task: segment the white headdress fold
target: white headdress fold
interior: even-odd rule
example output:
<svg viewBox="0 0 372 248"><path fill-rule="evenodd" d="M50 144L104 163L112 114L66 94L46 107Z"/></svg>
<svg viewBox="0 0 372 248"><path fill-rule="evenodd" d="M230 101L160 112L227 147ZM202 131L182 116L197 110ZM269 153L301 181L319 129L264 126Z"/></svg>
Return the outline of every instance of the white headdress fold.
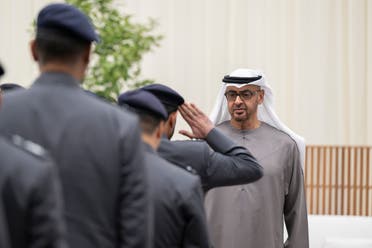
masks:
<svg viewBox="0 0 372 248"><path fill-rule="evenodd" d="M261 71L249 69L237 69L228 76L233 77L256 77L261 76L261 78L249 84L260 86L265 92L264 102L258 106L258 119L288 134L296 143L298 147L300 154L302 168L304 166L305 156L305 143L304 138L296 134L283 123L279 119L274 110L273 103L274 102L272 89L267 83L265 79L265 75ZM232 85L236 87L242 87L248 84L246 84L224 83L219 91L218 96L213 109L210 115L210 118L215 125L217 125L225 121L230 120L231 117L229 113L228 108L227 101L224 95L227 86Z"/></svg>

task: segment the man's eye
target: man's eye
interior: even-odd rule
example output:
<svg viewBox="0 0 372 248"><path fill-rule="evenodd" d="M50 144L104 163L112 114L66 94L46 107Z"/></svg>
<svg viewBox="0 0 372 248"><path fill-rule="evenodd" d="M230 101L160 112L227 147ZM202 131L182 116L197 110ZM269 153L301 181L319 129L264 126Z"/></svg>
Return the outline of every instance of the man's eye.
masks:
<svg viewBox="0 0 372 248"><path fill-rule="evenodd" d="M238 95L237 94L236 92L228 92L228 96L230 97L234 97Z"/></svg>
<svg viewBox="0 0 372 248"><path fill-rule="evenodd" d="M242 92L242 96L245 98L249 98L253 95L249 92Z"/></svg>

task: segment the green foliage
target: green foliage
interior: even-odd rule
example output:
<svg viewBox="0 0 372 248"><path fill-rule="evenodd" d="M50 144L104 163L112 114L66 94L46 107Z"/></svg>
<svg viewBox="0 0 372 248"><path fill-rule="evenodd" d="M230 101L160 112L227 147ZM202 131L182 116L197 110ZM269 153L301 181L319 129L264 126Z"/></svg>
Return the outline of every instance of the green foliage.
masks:
<svg viewBox="0 0 372 248"><path fill-rule="evenodd" d="M143 54L150 51L155 46L159 46L159 42L163 36L153 34L152 31L156 27L156 23L153 19L149 19L147 23L135 23L131 15L120 13L112 4L112 0L66 0L66 2L77 7L90 17L100 36L101 41L95 45L89 71L83 85L88 89L103 97L112 101L116 100L118 95L123 87L130 88L134 88L151 83L153 81L148 79L144 80L139 79L141 70L140 64Z"/></svg>

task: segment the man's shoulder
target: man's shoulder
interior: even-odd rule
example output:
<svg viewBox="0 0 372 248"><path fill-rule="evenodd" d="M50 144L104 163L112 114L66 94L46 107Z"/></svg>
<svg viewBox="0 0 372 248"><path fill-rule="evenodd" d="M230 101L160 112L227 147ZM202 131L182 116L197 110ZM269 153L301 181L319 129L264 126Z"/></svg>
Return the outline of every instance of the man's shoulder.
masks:
<svg viewBox="0 0 372 248"><path fill-rule="evenodd" d="M115 122L112 124L116 125L128 127L132 126L136 126L138 118L133 114L128 111L122 109L115 104L91 95L86 92L81 88L77 88L74 92L74 96L71 100L70 106L75 105L76 109L72 107L71 111L75 111L76 116L77 116L82 120L89 121L106 122L108 128L110 122Z"/></svg>
<svg viewBox="0 0 372 248"><path fill-rule="evenodd" d="M222 122L216 125L216 128L224 130L225 129L231 128L231 125L229 120Z"/></svg>
<svg viewBox="0 0 372 248"><path fill-rule="evenodd" d="M73 90L58 92L59 87L51 91L47 90L54 87L33 84L28 90L12 92L8 93L4 96L3 107L6 112L22 109L33 104L39 108L40 108L47 104L45 101L54 101L63 106L71 112L75 112L85 116L90 115L105 117L111 117L116 116L122 120L127 120L129 123L137 119L133 114L121 109L116 105L94 96L88 94L81 87L69 87Z"/></svg>
<svg viewBox="0 0 372 248"><path fill-rule="evenodd" d="M268 132L270 137L270 138L274 139L276 142L280 142L280 144L288 146L292 146L296 145L295 139L294 141L291 136L285 132L264 122L262 122L262 131L267 134Z"/></svg>
<svg viewBox="0 0 372 248"><path fill-rule="evenodd" d="M25 139L17 135L4 135L0 137L0 160L4 163L3 165L4 169L7 165L11 171L18 171L27 174L29 178L33 175L39 174L49 170L54 165L47 151L39 145L31 141Z"/></svg>
<svg viewBox="0 0 372 248"><path fill-rule="evenodd" d="M36 99L33 95L29 90L14 90L16 91L6 92L3 97L3 103L2 101L3 106L2 107L2 111L7 108L7 105L12 105L11 108L18 104L20 105L24 105L23 101L24 102L28 102L34 99Z"/></svg>
<svg viewBox="0 0 372 248"><path fill-rule="evenodd" d="M181 152L187 155L187 156L191 154L191 155L197 153L201 152L205 149L208 149L208 145L205 141L201 140L174 140L176 141L172 141L164 142L164 145L168 145L170 149L174 150L175 151Z"/></svg>
<svg viewBox="0 0 372 248"><path fill-rule="evenodd" d="M49 158L48 152L41 146L29 140L25 139L18 135L7 135L3 134L0 138L2 145L6 147L10 151L16 152L21 154L25 154L27 156L31 156L36 159L41 160L45 160Z"/></svg>
<svg viewBox="0 0 372 248"><path fill-rule="evenodd" d="M249 135L260 136L267 137L265 136L270 137L271 140L275 140L276 141L281 140L287 143L288 144L292 144L294 141L288 134L276 128L265 122L261 121L261 124L259 128L251 130L244 130L241 132L247 132L244 134ZM232 130L234 130L235 129L231 126L230 121L226 121L216 125L217 128L223 132L228 132Z"/></svg>
<svg viewBox="0 0 372 248"><path fill-rule="evenodd" d="M150 153L146 153L147 166L152 173L157 173L157 176L161 177L165 181L166 181L173 186L175 190L180 191L187 191L191 188L200 183L199 177L194 174L171 163L166 160L155 153L154 154Z"/></svg>
<svg viewBox="0 0 372 248"><path fill-rule="evenodd" d="M299 154L299 150L297 144L293 138L288 134L283 131L276 128L266 123L262 123L262 139L267 141L263 143L266 144L266 148L267 154L277 153L286 154L290 157L291 157L295 154ZM272 153L267 152L272 150Z"/></svg>
<svg viewBox="0 0 372 248"><path fill-rule="evenodd" d="M209 147L205 141L197 140L193 141L189 140L185 140L171 141L165 138L163 138L158 149L158 153L164 158L169 161L181 167L185 170L193 174L198 174L194 170L190 163L196 163L200 161L204 161L204 155L209 153Z"/></svg>
<svg viewBox="0 0 372 248"><path fill-rule="evenodd" d="M83 92L84 96L84 100L88 102L88 106L91 106L93 110L97 110L93 113L98 114L102 114L107 115L105 114L110 113L110 115L116 116L121 119L126 119L130 122L137 120L137 118L135 115L124 109L122 109L118 106L114 104L98 98L93 96L91 96Z"/></svg>

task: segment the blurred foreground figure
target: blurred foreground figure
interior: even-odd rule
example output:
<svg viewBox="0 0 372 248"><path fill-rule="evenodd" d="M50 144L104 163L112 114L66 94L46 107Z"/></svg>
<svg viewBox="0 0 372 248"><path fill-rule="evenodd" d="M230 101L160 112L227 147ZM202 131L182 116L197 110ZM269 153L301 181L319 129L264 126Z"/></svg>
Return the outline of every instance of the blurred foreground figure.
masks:
<svg viewBox="0 0 372 248"><path fill-rule="evenodd" d="M87 17L75 7L65 4L51 4L42 9L37 18L37 25L36 39L31 42L31 50L33 58L38 64L41 73L29 90L15 92L4 96L3 109L0 113L0 131L19 135L43 146L48 150L56 163L61 181L65 206L64 214L67 228L67 241L69 246L86 248L95 247L146 247L148 240L148 222L146 184L143 156L143 148L136 117L89 95L79 86L83 79L90 59L91 43L99 39Z"/></svg>
<svg viewBox="0 0 372 248"><path fill-rule="evenodd" d="M145 158L148 174L150 191L154 214L154 247L158 248L173 247L192 248L196 247L203 248L210 248L203 201L203 196L200 183L198 177L171 164L157 155L156 150L160 143L164 127L164 123L168 116L164 107L158 99L153 95L145 91L138 90L121 94L118 101L123 107L131 108L140 117L140 124L142 131L142 138L145 143L146 149Z"/></svg>
<svg viewBox="0 0 372 248"><path fill-rule="evenodd" d="M0 134L0 247L9 248L62 248L66 247L64 241L64 228L62 214L62 203L60 185L55 166L50 158L44 149L35 143L25 140L19 136L15 135ZM0 88L0 110L1 112L2 92L2 88ZM0 67L0 76L4 72Z"/></svg>
<svg viewBox="0 0 372 248"><path fill-rule="evenodd" d="M64 229L62 214L62 204L60 186L55 166L44 150L39 146L16 135L8 137L0 136L0 243L0 247L21 248L35 247L44 248L61 248L66 247L63 239Z"/></svg>

